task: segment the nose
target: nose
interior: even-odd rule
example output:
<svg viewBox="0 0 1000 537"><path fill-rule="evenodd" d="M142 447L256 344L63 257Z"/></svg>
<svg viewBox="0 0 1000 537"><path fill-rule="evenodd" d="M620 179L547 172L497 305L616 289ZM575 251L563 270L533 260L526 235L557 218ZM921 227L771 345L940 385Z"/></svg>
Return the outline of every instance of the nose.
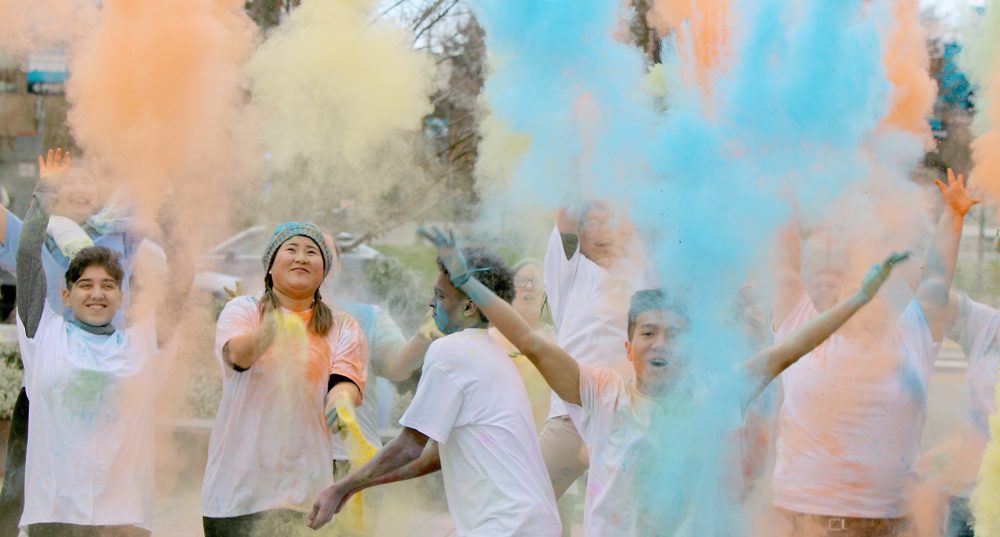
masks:
<svg viewBox="0 0 1000 537"><path fill-rule="evenodd" d="M660 331L654 338L651 344L651 348L655 350L662 350L667 346L668 338L666 334Z"/></svg>

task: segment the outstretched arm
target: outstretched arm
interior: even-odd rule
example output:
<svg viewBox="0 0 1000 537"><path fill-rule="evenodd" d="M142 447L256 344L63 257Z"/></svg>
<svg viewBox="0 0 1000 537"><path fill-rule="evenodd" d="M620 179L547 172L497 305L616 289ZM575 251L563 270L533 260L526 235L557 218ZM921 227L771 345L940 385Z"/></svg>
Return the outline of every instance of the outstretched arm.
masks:
<svg viewBox="0 0 1000 537"><path fill-rule="evenodd" d="M429 439L419 431L404 427L400 434L379 451L368 463L322 492L316 501L310 514L306 519L306 524L313 529L318 529L330 521L334 514L340 511L353 494L375 485L391 482L385 478L390 473L402 469L420 458Z"/></svg>
<svg viewBox="0 0 1000 537"><path fill-rule="evenodd" d="M49 218L48 210L55 202L57 190L51 181L69 168L71 161L70 152L63 154L60 149L54 152L50 149L46 158L38 157L40 175L22 229L17 252L16 280L17 284L17 312L28 338L33 338L41 320L47 293L46 275L42 263L41 253L44 245Z"/></svg>
<svg viewBox="0 0 1000 537"><path fill-rule="evenodd" d="M829 337L875 296L878 290L891 273L893 266L909 257L909 252L891 254L882 262L873 266L866 276L859 291L814 318L783 341L757 353L748 360L743 365L751 379L752 385L747 401L752 400L778 375Z"/></svg>
<svg viewBox="0 0 1000 537"><path fill-rule="evenodd" d="M579 243L579 219L570 214L568 210L564 208L559 210L556 226L562 240L562 245L566 259L570 259L577 250Z"/></svg>
<svg viewBox="0 0 1000 537"><path fill-rule="evenodd" d="M941 192L944 203L944 210L937 224L933 241L927 252L922 277L916 293L916 298L927 321L933 338L938 342L944 335L950 291L955 271L964 217L973 205L981 201L972 197L962 176L955 177L953 170L948 169L948 185L939 180L934 181Z"/></svg>
<svg viewBox="0 0 1000 537"><path fill-rule="evenodd" d="M446 236L439 230L433 227L430 231L422 229L418 232L436 246L439 258L447 269L453 284L473 300L494 326L533 363L556 394L564 401L577 405L581 404L579 364L562 349L532 329L510 304L501 299L488 288L471 275L464 258L458 248L453 235Z"/></svg>

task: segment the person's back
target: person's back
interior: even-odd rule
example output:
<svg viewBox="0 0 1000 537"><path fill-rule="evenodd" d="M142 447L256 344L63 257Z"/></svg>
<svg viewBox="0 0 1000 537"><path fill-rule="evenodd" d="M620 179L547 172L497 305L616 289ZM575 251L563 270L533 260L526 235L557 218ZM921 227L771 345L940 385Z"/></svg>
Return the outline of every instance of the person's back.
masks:
<svg viewBox="0 0 1000 537"><path fill-rule="evenodd" d="M418 391L431 397L423 398L418 394L401 420L403 426L436 433L430 436L439 442L442 469L450 508L460 535L553 535L558 533L559 523L552 491L537 442L528 398L515 365L485 329L466 329L435 341L428 350Z"/></svg>

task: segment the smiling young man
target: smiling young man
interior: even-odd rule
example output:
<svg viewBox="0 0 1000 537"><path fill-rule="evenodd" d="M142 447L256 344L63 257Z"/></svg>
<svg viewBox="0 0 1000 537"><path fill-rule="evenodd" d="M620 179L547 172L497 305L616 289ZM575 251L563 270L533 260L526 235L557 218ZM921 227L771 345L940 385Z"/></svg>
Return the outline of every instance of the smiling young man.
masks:
<svg viewBox="0 0 1000 537"><path fill-rule="evenodd" d="M39 156L38 162L40 179L45 180L55 175L60 175L60 185L53 203L45 240L41 248L41 268L44 272L50 306L67 314L73 313L62 304L61 293L65 286L64 275L69 266L72 253L87 245L104 246L120 255L123 271L122 289L127 306L129 294L129 282L141 237L128 227L128 218L108 218L114 211L99 211L101 204L101 193L92 176L78 163L71 166L71 153L50 149L45 157ZM0 494L0 535L16 534L24 503L24 475L28 428L29 401L26 390L22 388L15 404L7 446L2 490ZM0 267L14 275L17 267L17 252L24 223L7 208L1 208L0 213ZM120 314L115 317L114 323L120 326L123 320Z"/></svg>
<svg viewBox="0 0 1000 537"><path fill-rule="evenodd" d="M24 511L19 525L33 537L63 537L87 535L126 537L149 535L152 526L154 453L153 423L155 386L169 361L158 351L174 332L193 276L193 267L178 256L171 225L164 226L170 277L170 291L158 310L136 312L129 327L119 329L112 322L126 300L123 288L125 272L116 253L103 246L87 246L74 255L64 275L65 285L58 308L49 303L42 254L49 218L59 187L59 174L39 180L23 227L17 254L17 304L20 352L24 365L25 388L32 401L28 421L32 433L28 439Z"/></svg>
<svg viewBox="0 0 1000 537"><path fill-rule="evenodd" d="M449 273L442 264L435 285L432 303L434 323L446 335L432 343L425 357L421 378L409 408L400 420L403 430L367 464L321 493L307 522L314 529L324 526L354 493L373 486L424 475L440 467L443 472L448 505L459 536L506 537L556 537L562 532L555 501L538 445L529 402L515 364L487 332L489 322L474 302L454 284L476 273L491 294L507 304L513 297L512 273L503 260L485 249L466 249L469 270L461 273Z"/></svg>
<svg viewBox="0 0 1000 537"><path fill-rule="evenodd" d="M660 290L643 290L633 295L628 315L628 339L624 344L627 357L635 371L635 382L627 381L612 369L583 366L560 347L534 332L510 306L474 277L453 278L454 285L468 296L502 333L534 363L557 395L569 406L576 425L588 447L590 467L584 519L587 537L646 537L634 492L638 469L645 466L634 461L636 451L648 434L650 405L670 392L679 367L683 367L675 353L675 336L686 328L686 321L677 309L669 305ZM732 374L748 376L751 383L748 399L741 402L743 406L782 371L821 342L872 299L895 265L909 254L893 254L869 272L859 290L808 323L781 343L761 350L739 365ZM450 274L472 275L475 271L456 247L454 239L436 230L425 235L437 246L439 258ZM657 528L669 533L671 528Z"/></svg>

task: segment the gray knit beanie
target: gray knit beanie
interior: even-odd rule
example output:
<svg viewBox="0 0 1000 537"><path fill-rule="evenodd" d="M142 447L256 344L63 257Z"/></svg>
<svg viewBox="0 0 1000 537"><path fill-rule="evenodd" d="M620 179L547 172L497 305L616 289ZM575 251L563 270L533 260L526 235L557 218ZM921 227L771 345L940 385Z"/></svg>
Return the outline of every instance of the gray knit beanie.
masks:
<svg viewBox="0 0 1000 537"><path fill-rule="evenodd" d="M324 263L324 277L326 277L333 265L333 252L325 240L322 231L314 224L307 222L287 222L277 226L274 231L262 258L262 264L266 272L270 270L274 257L281 245L289 239L296 236L304 236L315 242L322 252Z"/></svg>

